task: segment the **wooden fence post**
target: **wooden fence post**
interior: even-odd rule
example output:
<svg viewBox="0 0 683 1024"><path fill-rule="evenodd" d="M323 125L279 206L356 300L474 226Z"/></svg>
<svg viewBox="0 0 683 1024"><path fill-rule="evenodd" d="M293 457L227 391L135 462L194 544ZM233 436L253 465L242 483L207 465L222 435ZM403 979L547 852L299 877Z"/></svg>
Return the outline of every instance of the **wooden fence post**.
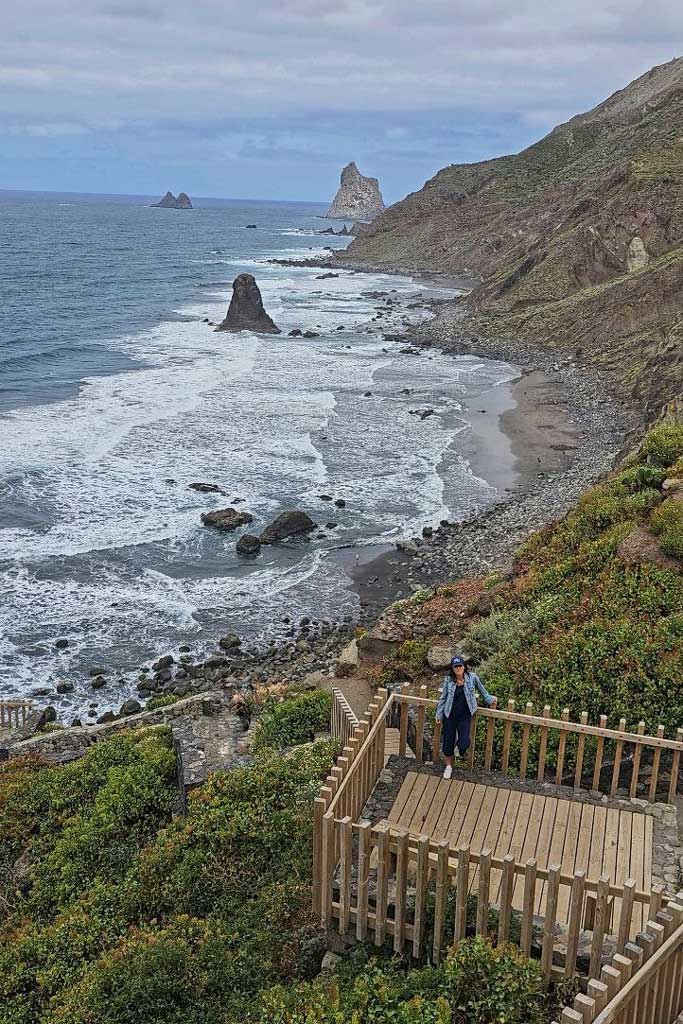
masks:
<svg viewBox="0 0 683 1024"><path fill-rule="evenodd" d="M469 881L470 849L469 845L462 845L458 852L456 887L456 900L454 934L454 943L464 939L466 935L467 904Z"/></svg>
<svg viewBox="0 0 683 1024"><path fill-rule="evenodd" d="M510 853L504 857L500 889L500 902L498 936L498 945L505 945L509 940L513 890L515 878L515 855Z"/></svg>
<svg viewBox="0 0 683 1024"><path fill-rule="evenodd" d="M608 906L610 879L609 874L603 874L598 881L598 889L595 910L595 919L592 938L589 977L597 977L600 966L603 943L608 921Z"/></svg>
<svg viewBox="0 0 683 1024"><path fill-rule="evenodd" d="M540 731L539 752L539 758L537 776L537 780L541 782L544 780L548 737L548 726L543 726ZM544 705L542 718L546 720L550 718L551 713L551 709L549 705Z"/></svg>
<svg viewBox="0 0 683 1024"><path fill-rule="evenodd" d="M368 820L358 824L358 886L356 924L356 936L359 941L364 941L367 935L368 923L369 870L370 864L370 850L371 824Z"/></svg>
<svg viewBox="0 0 683 1024"><path fill-rule="evenodd" d="M375 921L375 932L374 941L376 946L382 946L386 937L387 914L389 857L389 833L388 828L385 824L381 824L376 827L378 864L377 869L377 887Z"/></svg>
<svg viewBox="0 0 683 1024"><path fill-rule="evenodd" d="M582 868L574 872L571 889L568 929L566 948L566 958L564 976L568 978L574 975L577 954L585 887L585 872Z"/></svg>
<svg viewBox="0 0 683 1024"><path fill-rule="evenodd" d="M537 861L532 858L526 862L524 873L523 908L522 914L520 947L527 957L530 955L533 929L533 919L537 873Z"/></svg>
<svg viewBox="0 0 683 1024"><path fill-rule="evenodd" d="M558 747L556 767L556 785L562 785L563 772L567 737L567 731L560 726L559 731ZM561 718L562 723L569 721L569 709L565 708L562 713Z"/></svg>
<svg viewBox="0 0 683 1024"><path fill-rule="evenodd" d="M649 793L648 797L650 802L655 802L659 774L659 770L661 755L661 747L656 747L654 751L652 770L650 781ZM661 723L657 728L657 738L661 740L664 736L664 727Z"/></svg>
<svg viewBox="0 0 683 1024"><path fill-rule="evenodd" d="M635 742L634 747L632 766L632 775L629 793L631 798L637 797L637 790L642 750L642 744ZM645 729L645 722L641 720L638 725L637 732L639 736L643 736Z"/></svg>
<svg viewBox="0 0 683 1024"><path fill-rule="evenodd" d="M561 871L561 865L549 866L546 890L546 904L541 966L546 983L550 981L552 968L554 944Z"/></svg>
<svg viewBox="0 0 683 1024"><path fill-rule="evenodd" d="M580 789L582 775L586 736L582 732L578 736L576 756L574 780L574 786L575 790ZM588 722L588 712L582 711L580 717L580 723L585 726Z"/></svg>
<svg viewBox="0 0 683 1024"><path fill-rule="evenodd" d="M616 741L610 795L614 796L618 788L624 742L622 739ZM621 717L618 732L624 733L626 728L626 720Z"/></svg>
<svg viewBox="0 0 683 1024"><path fill-rule="evenodd" d="M446 903L449 882L448 871L448 862L450 849L448 840L444 839L438 842L437 851L437 862L434 920L433 947L432 959L435 964L439 963L442 944Z"/></svg>
<svg viewBox="0 0 683 1024"><path fill-rule="evenodd" d="M522 733L520 757L520 763L519 778L525 778L527 773L528 759L528 751L530 731L531 726L525 723L522 728ZM529 716L533 715L533 703L527 702L525 710L525 714Z"/></svg>
<svg viewBox="0 0 683 1024"><path fill-rule="evenodd" d="M413 936L413 954L414 958L419 958L424 928L425 906L429 872L429 857L430 837L426 835L420 835L417 840L417 855L415 885L415 902Z"/></svg>
<svg viewBox="0 0 683 1024"><path fill-rule="evenodd" d="M415 758L418 763L423 761L425 718L426 707L423 703L419 703L417 710L416 731ZM427 689L426 685L420 685L419 697L426 699L427 695Z"/></svg>
<svg viewBox="0 0 683 1024"><path fill-rule="evenodd" d="M476 934L484 937L488 936L488 922L490 879L492 854L491 849L481 850L479 861L479 870L477 898Z"/></svg>
<svg viewBox="0 0 683 1024"><path fill-rule="evenodd" d="M508 720L504 722L501 768L501 774L507 774L509 765L510 746L511 738L512 722ZM507 713L514 713L515 705L515 700L508 700L507 709Z"/></svg>
<svg viewBox="0 0 683 1024"><path fill-rule="evenodd" d="M602 767L604 748L604 736L598 736L596 746L596 750L592 784L592 789L598 793L600 790L600 778ZM607 716L603 714L599 720L599 729L607 729Z"/></svg>

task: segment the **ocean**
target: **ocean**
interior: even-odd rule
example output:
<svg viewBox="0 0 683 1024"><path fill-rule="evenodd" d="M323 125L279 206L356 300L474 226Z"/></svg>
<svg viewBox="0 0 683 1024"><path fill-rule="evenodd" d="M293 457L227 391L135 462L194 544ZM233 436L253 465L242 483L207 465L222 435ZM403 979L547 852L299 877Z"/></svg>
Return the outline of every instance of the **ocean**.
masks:
<svg viewBox="0 0 683 1024"><path fill-rule="evenodd" d="M495 486L473 473L462 451L470 428L466 411L473 397L517 375L507 364L431 352L418 358L383 340L376 291L398 298L453 294L404 277L346 272L321 281L319 269L277 266L268 259L309 256L348 244L345 238L322 236L324 207L314 204L202 200L190 211L151 209L149 197L114 197L0 192L0 657L0 697L37 694L67 718L93 701L87 670L106 664L117 676L97 708L115 707L134 691L138 666L183 644L205 653L230 629L253 642L282 637L284 616L358 617L358 600L338 554L341 548L375 549L444 519L459 519L496 500ZM255 516L250 532L258 532L284 509L304 508L322 527L309 541L264 548L254 561L236 556L236 535L216 533L201 524L200 513L235 503ZM284 332L278 337L217 333L206 322L224 318L234 277L243 270L255 274L268 312ZM199 493L188 486L195 481L218 485L225 494ZM74 693L57 697L53 687L65 678L77 684ZM289 338L292 328L316 331L315 339ZM343 509L321 499L323 493L345 501ZM430 407L436 413L422 420L413 410Z"/></svg>

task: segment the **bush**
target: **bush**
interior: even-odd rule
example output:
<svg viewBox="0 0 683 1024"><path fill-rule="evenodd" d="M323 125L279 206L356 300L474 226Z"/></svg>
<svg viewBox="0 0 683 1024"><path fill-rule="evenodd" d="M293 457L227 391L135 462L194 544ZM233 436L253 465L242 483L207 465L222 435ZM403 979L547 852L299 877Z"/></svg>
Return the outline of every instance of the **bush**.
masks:
<svg viewBox="0 0 683 1024"><path fill-rule="evenodd" d="M560 1014L560 1002L545 992L538 964L528 960L514 945L495 949L481 938L461 942L438 966L403 972L395 965L383 965L373 960L354 978L344 977L299 985L287 990L280 987L271 990L264 997L259 1011L253 1015L254 1024L369 1024L388 1022L398 1024L492 1024L545 1024Z"/></svg>
<svg viewBox="0 0 683 1024"><path fill-rule="evenodd" d="M683 454L683 427L663 425L655 428L647 434L641 448L641 455L645 456L649 462L653 462L656 466L671 467Z"/></svg>
<svg viewBox="0 0 683 1024"><path fill-rule="evenodd" d="M172 694L161 694L151 698L145 705L145 710L148 711L155 710L172 705L178 702L181 698L179 695Z"/></svg>
<svg viewBox="0 0 683 1024"><path fill-rule="evenodd" d="M329 730L331 709L331 694L321 690L313 690L281 701L274 697L266 698L255 730L252 749L258 751L268 747L279 749L305 743L313 739L316 732Z"/></svg>

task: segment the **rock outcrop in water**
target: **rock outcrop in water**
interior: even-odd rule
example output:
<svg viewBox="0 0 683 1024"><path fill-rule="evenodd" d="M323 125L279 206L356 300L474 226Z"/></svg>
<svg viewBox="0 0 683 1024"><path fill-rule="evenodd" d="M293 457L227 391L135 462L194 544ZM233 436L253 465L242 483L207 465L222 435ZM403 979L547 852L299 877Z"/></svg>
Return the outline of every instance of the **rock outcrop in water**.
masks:
<svg viewBox="0 0 683 1024"><path fill-rule="evenodd" d="M316 528L316 524L303 510L292 510L284 512L262 532L259 539L261 544L272 544L293 537L305 534Z"/></svg>
<svg viewBox="0 0 683 1024"><path fill-rule="evenodd" d="M176 198L169 190L160 201L152 205L153 208L177 209L182 210L193 209L192 204L189 197L186 193L182 192Z"/></svg>
<svg viewBox="0 0 683 1024"><path fill-rule="evenodd" d="M377 179L365 176L360 173L353 160L342 170L340 186L326 216L330 218L347 218L357 220L371 220L384 211L385 207L379 187Z"/></svg>
<svg viewBox="0 0 683 1024"><path fill-rule="evenodd" d="M226 317L215 331L225 331L238 332L244 330L248 330L260 333L266 333L279 334L281 331L266 312L263 303L260 291L253 275L245 273L238 276L233 283L233 294Z"/></svg>

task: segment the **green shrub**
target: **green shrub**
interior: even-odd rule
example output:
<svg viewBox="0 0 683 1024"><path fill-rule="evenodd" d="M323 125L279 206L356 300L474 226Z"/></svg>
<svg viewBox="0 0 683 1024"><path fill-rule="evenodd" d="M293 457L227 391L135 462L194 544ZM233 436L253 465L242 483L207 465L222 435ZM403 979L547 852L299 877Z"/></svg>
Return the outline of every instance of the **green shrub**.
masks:
<svg viewBox="0 0 683 1024"><path fill-rule="evenodd" d="M683 526L683 501L678 501L670 499L661 504L653 513L650 519L649 526L652 532L658 535L662 535L672 529L676 530Z"/></svg>
<svg viewBox="0 0 683 1024"><path fill-rule="evenodd" d="M146 703L145 708L146 712L173 705L182 699L179 695L172 694L161 694L153 697Z"/></svg>
<svg viewBox="0 0 683 1024"><path fill-rule="evenodd" d="M683 427L663 425L655 428L647 434L641 448L641 454L656 465L664 467L671 467L683 454Z"/></svg>
<svg viewBox="0 0 683 1024"><path fill-rule="evenodd" d="M429 649L429 643L426 641L414 640L407 640L399 646L396 656L397 662L404 665L412 672L418 673L425 667L427 653Z"/></svg>
<svg viewBox="0 0 683 1024"><path fill-rule="evenodd" d="M316 732L329 730L331 709L331 694L322 690L313 690L280 701L275 697L268 697L264 703L254 734L252 749L258 751L268 747L279 749L304 743L311 741Z"/></svg>
<svg viewBox="0 0 683 1024"><path fill-rule="evenodd" d="M529 960L513 945L495 949L481 938L461 942L438 966L403 972L395 965L384 965L372 960L355 978L324 979L286 989L277 986L264 996L260 1010L253 1015L254 1024L387 1024L467 1024L475 1021L479 1024L545 1024L560 1014L559 1000L545 992L538 964Z"/></svg>

